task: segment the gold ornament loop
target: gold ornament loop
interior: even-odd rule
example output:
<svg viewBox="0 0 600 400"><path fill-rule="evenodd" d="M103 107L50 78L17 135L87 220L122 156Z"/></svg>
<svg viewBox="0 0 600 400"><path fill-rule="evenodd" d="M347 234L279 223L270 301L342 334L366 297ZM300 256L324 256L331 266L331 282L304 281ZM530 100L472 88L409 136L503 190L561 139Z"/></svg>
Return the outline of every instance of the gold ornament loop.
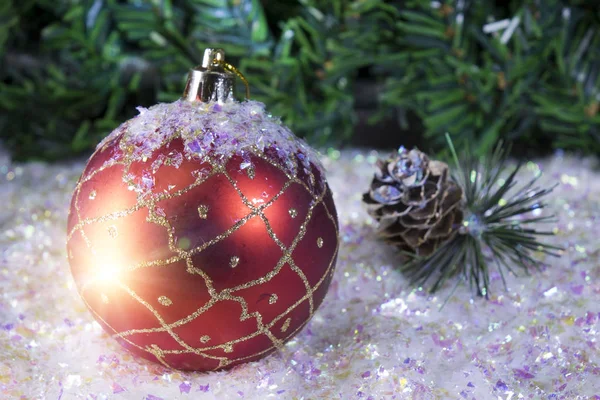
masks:
<svg viewBox="0 0 600 400"><path fill-rule="evenodd" d="M223 61L222 60L222 65L224 69L235 74L243 83L245 87L245 97L247 101L250 97L250 89L248 80L245 77L237 68L230 64Z"/></svg>

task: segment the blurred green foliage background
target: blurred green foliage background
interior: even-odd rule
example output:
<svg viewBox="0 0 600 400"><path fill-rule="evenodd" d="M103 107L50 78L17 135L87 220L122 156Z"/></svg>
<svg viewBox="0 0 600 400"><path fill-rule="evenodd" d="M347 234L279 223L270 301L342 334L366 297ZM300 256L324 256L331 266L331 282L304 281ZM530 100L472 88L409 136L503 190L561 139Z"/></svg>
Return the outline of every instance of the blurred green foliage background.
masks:
<svg viewBox="0 0 600 400"><path fill-rule="evenodd" d="M252 97L266 103L273 115L279 115L296 133L314 144L348 144L358 122L394 121L385 133L392 144L401 145L408 129L427 150L443 148L445 132L449 132L458 148L468 143L480 153L489 149L500 139L514 140L519 148L546 151L556 147L600 155L600 8L596 1L552 0L499 1L489 0L407 1L355 0L4 0L0 1L0 139L16 159L59 159L88 152L113 128L136 113L135 106L175 100L181 95L189 67L199 64L205 47L224 47L229 62L239 67L251 83ZM366 114L359 109L366 98L375 106Z"/></svg>

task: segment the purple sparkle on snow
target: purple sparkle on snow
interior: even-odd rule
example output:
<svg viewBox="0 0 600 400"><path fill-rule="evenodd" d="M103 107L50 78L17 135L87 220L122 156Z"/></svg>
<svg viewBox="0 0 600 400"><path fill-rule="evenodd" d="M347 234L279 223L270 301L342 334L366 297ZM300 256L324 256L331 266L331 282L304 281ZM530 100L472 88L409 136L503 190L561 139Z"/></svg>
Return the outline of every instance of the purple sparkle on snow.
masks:
<svg viewBox="0 0 600 400"><path fill-rule="evenodd" d="M496 388L503 391L507 391L508 390L508 386L501 380L498 380L496 384Z"/></svg>
<svg viewBox="0 0 600 400"><path fill-rule="evenodd" d="M567 385L567 383L566 383L562 385L558 388L558 391L562 392L566 387Z"/></svg>
<svg viewBox="0 0 600 400"><path fill-rule="evenodd" d="M433 341L437 346L447 348L452 346L452 345L455 341L455 339L445 339L441 338L435 333L434 332L431 336Z"/></svg>
<svg viewBox="0 0 600 400"><path fill-rule="evenodd" d="M204 385L199 385L199 389L198 387L197 391L202 392L208 392L210 387L210 385L208 384Z"/></svg>
<svg viewBox="0 0 600 400"><path fill-rule="evenodd" d="M188 382L182 382L179 386L180 393L189 393L191 389L192 385Z"/></svg>
<svg viewBox="0 0 600 400"><path fill-rule="evenodd" d="M535 377L536 376L526 371L519 369L513 369L513 371L515 378L520 379L526 380L531 379Z"/></svg>
<svg viewBox="0 0 600 400"><path fill-rule="evenodd" d="M370 371L368 371L364 372L361 376L361 377L367 379L365 378L369 378L371 375Z"/></svg>
<svg viewBox="0 0 600 400"><path fill-rule="evenodd" d="M591 312L587 312L586 315L586 323L587 325L591 325L595 324L598 320L598 314Z"/></svg>
<svg viewBox="0 0 600 400"><path fill-rule="evenodd" d="M572 292L573 293L577 295L581 295L583 291L584 287L584 285L572 285L570 288Z"/></svg>
<svg viewBox="0 0 600 400"><path fill-rule="evenodd" d="M125 391L125 389L117 383L115 381L112 385L113 394L117 394Z"/></svg>

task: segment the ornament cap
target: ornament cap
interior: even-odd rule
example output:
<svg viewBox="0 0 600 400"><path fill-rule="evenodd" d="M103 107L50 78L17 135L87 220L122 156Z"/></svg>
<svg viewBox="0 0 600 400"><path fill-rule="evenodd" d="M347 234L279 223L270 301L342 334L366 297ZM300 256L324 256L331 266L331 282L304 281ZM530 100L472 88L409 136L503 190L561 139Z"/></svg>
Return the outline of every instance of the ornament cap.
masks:
<svg viewBox="0 0 600 400"><path fill-rule="evenodd" d="M183 99L192 102L208 102L215 101L221 103L235 101L234 95L236 74L229 72L228 64L225 61L225 52L221 49L207 48L204 53L202 64L190 70L183 95Z"/></svg>

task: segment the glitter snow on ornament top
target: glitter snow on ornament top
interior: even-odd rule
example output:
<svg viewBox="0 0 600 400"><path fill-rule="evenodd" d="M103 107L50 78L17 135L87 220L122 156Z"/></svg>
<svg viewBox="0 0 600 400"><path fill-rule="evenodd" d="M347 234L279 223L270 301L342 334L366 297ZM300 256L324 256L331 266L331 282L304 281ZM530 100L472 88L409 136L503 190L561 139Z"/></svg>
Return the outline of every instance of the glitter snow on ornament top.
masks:
<svg viewBox="0 0 600 400"><path fill-rule="evenodd" d="M180 100L173 103L161 103L148 109L139 107L140 115L124 123L103 140L97 147L101 149L118 139L120 149L132 159L141 160L147 158L173 138L174 133L183 140L184 146L182 156L188 159L200 159L210 156L214 161L225 160L233 153L243 157L253 151L264 152L268 150L275 159L283 161L287 174L296 175L299 167L308 171L311 164L317 166L322 178L324 171L316 151L294 135L280 120L266 113L264 104L256 101L232 102L223 104L215 103L197 103ZM299 164L292 158L292 154L298 155Z"/></svg>
<svg viewBox="0 0 600 400"><path fill-rule="evenodd" d="M89 162L74 192L68 224L68 250L72 272L82 297L98 322L127 349L146 358L180 369L213 370L257 359L276 349L300 330L322 302L333 273L338 247L338 226L335 206L316 152L296 137L277 119L266 114L263 104L252 101L199 101L203 95L195 95L193 101L182 100L140 109L140 115L121 125L100 144Z"/></svg>

